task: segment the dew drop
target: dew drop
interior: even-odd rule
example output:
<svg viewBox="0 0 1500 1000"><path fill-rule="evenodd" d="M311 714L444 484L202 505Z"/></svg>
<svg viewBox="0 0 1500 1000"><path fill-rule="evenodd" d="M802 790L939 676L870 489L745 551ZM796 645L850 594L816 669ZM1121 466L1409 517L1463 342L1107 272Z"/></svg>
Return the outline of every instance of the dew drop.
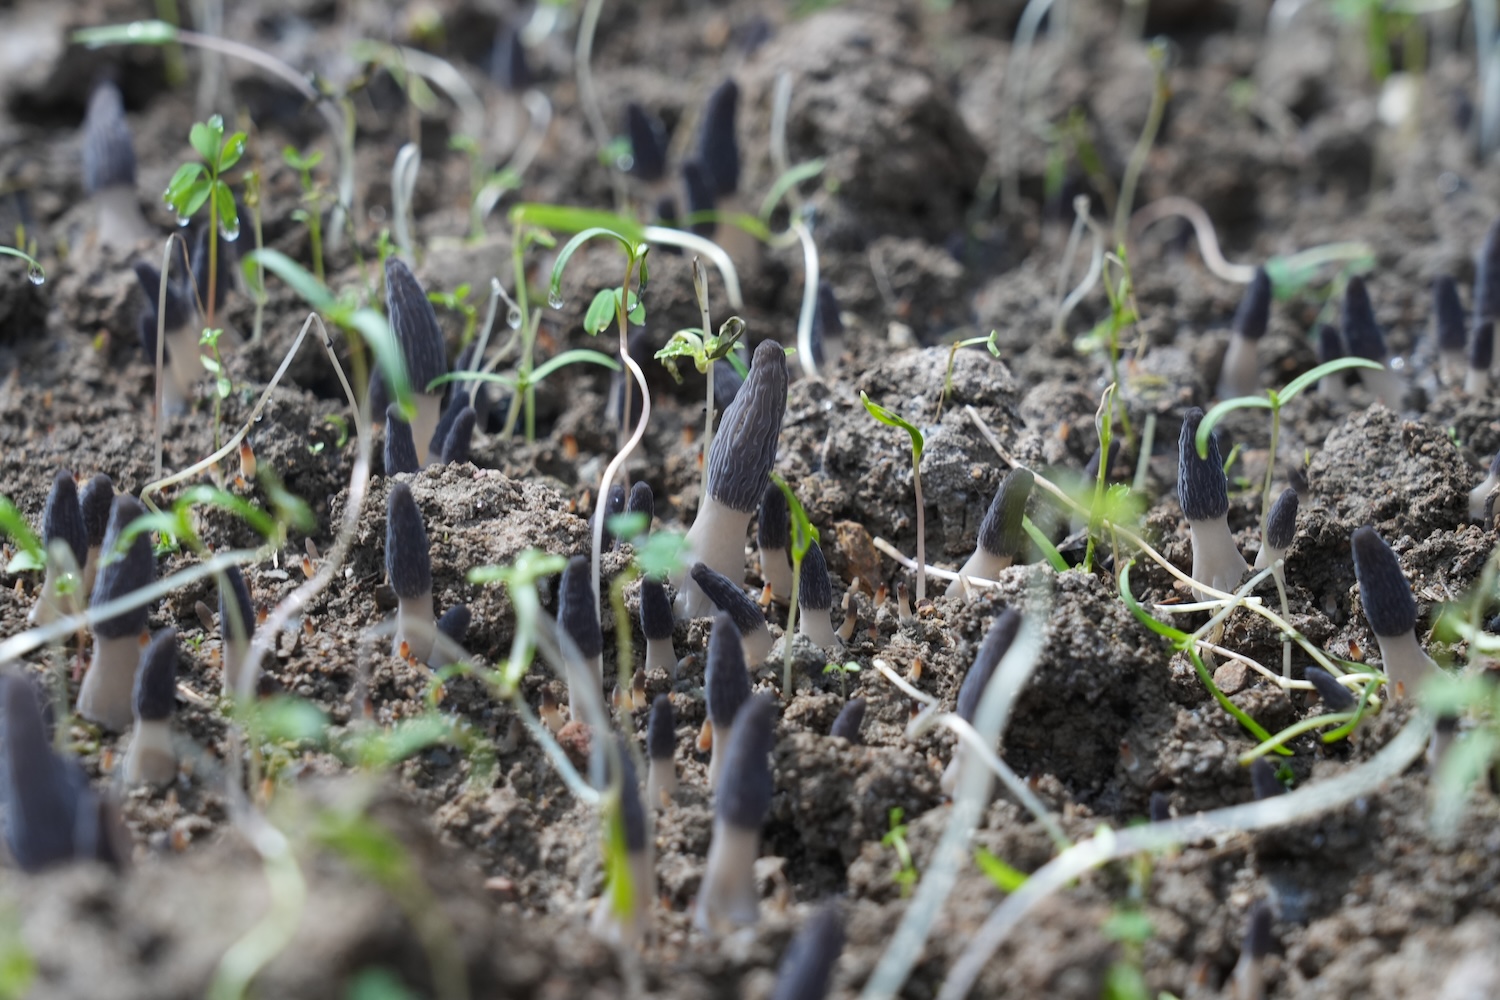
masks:
<svg viewBox="0 0 1500 1000"><path fill-rule="evenodd" d="M559 309L563 308L565 301L559 291L554 290L549 292L548 299L548 303L551 308Z"/></svg>
<svg viewBox="0 0 1500 1000"><path fill-rule="evenodd" d="M513 306L508 310L507 317L507 323L512 330L520 330L523 322L523 314L518 306Z"/></svg>
<svg viewBox="0 0 1500 1000"><path fill-rule="evenodd" d="M228 242L234 242L240 237L240 228L237 224L232 227L227 226L221 223L219 229L221 238Z"/></svg>
<svg viewBox="0 0 1500 1000"><path fill-rule="evenodd" d="M185 216L179 215L176 220L178 227L187 227L191 221L191 216Z"/></svg>
<svg viewBox="0 0 1500 1000"><path fill-rule="evenodd" d="M27 277L33 285L40 286L44 284L46 280L46 275L44 269L38 264L33 263L28 265Z"/></svg>

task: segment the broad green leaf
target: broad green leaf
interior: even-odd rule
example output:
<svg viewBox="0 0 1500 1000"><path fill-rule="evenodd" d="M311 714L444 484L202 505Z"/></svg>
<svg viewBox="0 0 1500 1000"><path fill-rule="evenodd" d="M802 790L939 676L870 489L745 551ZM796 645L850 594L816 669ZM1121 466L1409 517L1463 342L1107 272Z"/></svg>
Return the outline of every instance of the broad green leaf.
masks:
<svg viewBox="0 0 1500 1000"><path fill-rule="evenodd" d="M606 288L600 290L595 296L586 312L583 322L584 330L591 335L597 335L607 329L615 320L617 304L619 300L619 289Z"/></svg>
<svg viewBox="0 0 1500 1000"><path fill-rule="evenodd" d="M216 181L213 187L216 211L222 227L232 233L237 233L239 229L239 221L235 199L228 185L222 181Z"/></svg>
<svg viewBox="0 0 1500 1000"><path fill-rule="evenodd" d="M190 144L206 164L215 164L218 160L218 155L223 136L223 120L221 116L213 115L205 122L195 123L190 129Z"/></svg>
<svg viewBox="0 0 1500 1000"><path fill-rule="evenodd" d="M1353 357L1344 357L1321 364L1293 380L1279 393L1283 406L1307 388L1326 376L1342 371L1358 368L1381 370L1384 366L1368 359Z"/></svg>
<svg viewBox="0 0 1500 1000"><path fill-rule="evenodd" d="M223 144L218 161L218 170L221 174L233 168L241 159L245 151L246 136L245 132L236 132Z"/></svg>

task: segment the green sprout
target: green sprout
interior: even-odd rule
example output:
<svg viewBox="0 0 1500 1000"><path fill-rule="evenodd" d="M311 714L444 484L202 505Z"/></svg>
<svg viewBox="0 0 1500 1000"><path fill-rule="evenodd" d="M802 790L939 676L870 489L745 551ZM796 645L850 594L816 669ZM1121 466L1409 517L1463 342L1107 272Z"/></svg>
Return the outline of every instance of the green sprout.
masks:
<svg viewBox="0 0 1500 1000"><path fill-rule="evenodd" d="M943 407L952 390L952 376L957 353L960 349L972 346L984 345L994 357L998 358L1000 354L997 341L998 331L993 329L988 335L964 339L956 341L950 346L942 389L936 407L935 420L941 418Z"/></svg>
<svg viewBox="0 0 1500 1000"><path fill-rule="evenodd" d="M207 371L214 376L215 383L214 404L214 448L216 452L220 448L222 404L233 392L233 384L228 374L220 352L219 341L223 333L223 328L205 328L200 335L199 346L209 348L209 354L205 355L200 352L200 362Z"/></svg>
<svg viewBox="0 0 1500 1000"><path fill-rule="evenodd" d="M903 821L904 809L900 807L892 807L888 813L889 831L881 837L881 845L892 849L896 853L897 869L892 875L892 880L900 889L902 899L910 896L919 878L906 837L908 824Z"/></svg>
<svg viewBox="0 0 1500 1000"><path fill-rule="evenodd" d="M264 280L264 267L258 258L252 262L242 265L246 286L254 302L255 310L251 343L258 342L262 337L264 310L268 298ZM250 170L244 177L244 201L251 214L252 227L257 251L263 248L262 203L262 178L259 170Z"/></svg>
<svg viewBox="0 0 1500 1000"><path fill-rule="evenodd" d="M472 289L469 283L462 283L449 292L431 291L427 293L428 300L434 304L460 313L464 319L464 330L459 343L466 347L474 337L478 321L478 307L469 300Z"/></svg>
<svg viewBox="0 0 1500 1000"><path fill-rule="evenodd" d="M982 847L975 847L975 861L977 866L1000 891L1010 893L1017 891L1027 881L1027 875L1012 866Z"/></svg>
<svg viewBox="0 0 1500 1000"><path fill-rule="evenodd" d="M862 670L860 664L854 661L847 661L842 663L830 662L825 665L823 672L825 676L831 673L836 673L840 676L841 697L847 700L848 696L847 692L848 676L852 673L858 673Z"/></svg>
<svg viewBox="0 0 1500 1000"><path fill-rule="evenodd" d="M819 540L819 534L808 518L805 509L789 485L774 471L770 476L772 482L785 496L789 508L791 531L792 584L786 629L783 641L783 698L791 699L793 690L793 640L799 608L800 570L803 560L813 544Z"/></svg>
<svg viewBox="0 0 1500 1000"><path fill-rule="evenodd" d="M0 254L18 258L26 262L28 279L35 285L42 285L46 279L46 274L41 264L30 254L18 248L7 246L0 246Z"/></svg>
<svg viewBox="0 0 1500 1000"><path fill-rule="evenodd" d="M918 604L925 599L926 589L925 537L924 502L920 474L920 463L924 447L924 437L916 427L893 412L871 401L862 389L860 398L866 410L880 423L906 431L910 438L916 507L917 547L917 598Z"/></svg>
<svg viewBox="0 0 1500 1000"><path fill-rule="evenodd" d="M174 174L163 197L176 214L180 225L184 225L206 205L208 209L209 239L208 286L205 293L207 325L213 327L217 307L216 286L219 235L231 243L238 238L240 225L234 196L223 175L237 164L244 154L246 135L242 130L225 137L223 117L214 115L205 122L195 123L190 130L190 142L201 161L183 164Z"/></svg>
<svg viewBox="0 0 1500 1000"><path fill-rule="evenodd" d="M301 190L300 207L292 212L293 218L304 223L307 227L314 274L319 282L325 281L322 245L321 203L323 199L322 189L313 178L312 171L321 163L323 156L321 151L311 150L303 154L290 145L283 149L283 161L294 170L298 172Z"/></svg>

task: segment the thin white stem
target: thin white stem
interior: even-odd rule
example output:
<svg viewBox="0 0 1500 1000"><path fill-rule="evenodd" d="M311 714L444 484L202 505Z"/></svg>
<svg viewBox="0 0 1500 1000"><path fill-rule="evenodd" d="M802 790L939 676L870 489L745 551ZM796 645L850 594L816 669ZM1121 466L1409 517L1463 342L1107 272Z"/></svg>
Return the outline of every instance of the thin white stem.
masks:
<svg viewBox="0 0 1500 1000"><path fill-rule="evenodd" d="M641 393L641 414L633 433L607 466L603 474L597 495L601 508L616 475L643 438L648 425L651 409L651 401L644 374L630 354L626 340L627 335L623 327L620 334L621 360L634 378ZM593 592L598 600L600 592L601 554L603 545L604 517L594 517L593 525L591 575Z"/></svg>
<svg viewBox="0 0 1500 1000"><path fill-rule="evenodd" d="M819 273L819 259L817 249L810 230L801 218L795 218L791 226L802 244L804 267L804 288L797 329L798 359L805 377L814 379L819 377L812 347L813 329L818 295Z"/></svg>
<svg viewBox="0 0 1500 1000"><path fill-rule="evenodd" d="M953 966L938 996L939 1000L959 1000L969 994L982 970L1010 933L1035 906L1091 870L1109 861L1192 843L1275 828L1316 818L1359 798L1376 794L1384 783L1398 776L1425 751L1434 722L1426 712L1418 712L1377 756L1332 779L1311 783L1283 795L1181 818L1118 830L1103 829L1094 837L1075 846L1033 873L1017 891L1006 898L992 913ZM875 992L873 978L862 999L895 997L895 990Z"/></svg>
<svg viewBox="0 0 1500 1000"><path fill-rule="evenodd" d="M646 241L654 244L675 246L707 258L712 261L719 271L724 282L726 295L732 309L739 310L744 308L744 302L736 269L730 257L717 243L693 233L659 226L645 226L642 234Z"/></svg>
<svg viewBox="0 0 1500 1000"><path fill-rule="evenodd" d="M604 0L587 0L580 20L575 50L575 69L580 102L598 150L602 152L610 145L611 132L603 117L591 69L592 48ZM617 209L623 210L628 200L621 172L612 166L607 170L615 195Z"/></svg>
<svg viewBox="0 0 1500 1000"><path fill-rule="evenodd" d="M1190 199L1179 196L1167 196L1144 206L1135 212L1130 225L1131 241L1136 243L1142 233L1154 223L1170 217L1186 218L1192 226L1198 243L1200 255L1211 272L1223 280L1238 284L1247 284L1254 278L1255 268L1249 265L1231 264L1222 255L1213 224L1202 207Z"/></svg>
<svg viewBox="0 0 1500 1000"><path fill-rule="evenodd" d="M411 202L421 163L420 147L415 142L408 142L401 147L394 161L391 175L393 228L396 244L400 253L409 263L416 264L411 236Z"/></svg>

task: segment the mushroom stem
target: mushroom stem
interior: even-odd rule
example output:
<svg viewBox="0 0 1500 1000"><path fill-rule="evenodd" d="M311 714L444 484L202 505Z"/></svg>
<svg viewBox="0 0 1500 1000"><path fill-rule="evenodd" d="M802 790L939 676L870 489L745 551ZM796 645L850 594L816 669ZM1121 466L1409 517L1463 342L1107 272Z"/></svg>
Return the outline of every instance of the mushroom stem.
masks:
<svg viewBox="0 0 1500 1000"><path fill-rule="evenodd" d="M1471 519L1480 520L1484 517L1486 503L1490 495L1500 484L1500 476L1493 471L1469 494L1469 512Z"/></svg>
<svg viewBox="0 0 1500 1000"><path fill-rule="evenodd" d="M582 721L586 718L577 685L573 682L574 678L570 677L568 683L569 715L571 719ZM597 690L602 690L603 682L602 654L581 657L588 670L588 675Z"/></svg>
<svg viewBox="0 0 1500 1000"><path fill-rule="evenodd" d="M607 886L604 896L597 901L592 918L592 929L596 936L615 945L633 947L638 945L650 926L651 904L655 897L654 869L650 849L627 854L627 865L631 882L631 911L623 915L615 912L611 889Z"/></svg>
<svg viewBox="0 0 1500 1000"><path fill-rule="evenodd" d="M226 637L222 643L221 655L223 667L223 693L232 696L237 692L244 661L247 655L250 644L248 639L236 639Z"/></svg>
<svg viewBox="0 0 1500 1000"><path fill-rule="evenodd" d="M1259 380L1257 343L1237 333L1231 337L1222 366L1218 396L1225 399L1256 394Z"/></svg>
<svg viewBox="0 0 1500 1000"><path fill-rule="evenodd" d="M789 601L792 587L791 567L788 552L784 549L762 549L760 553L760 564L762 580L770 587L773 597L783 603Z"/></svg>
<svg viewBox="0 0 1500 1000"><path fill-rule="evenodd" d="M798 624L798 631L823 649L839 648L842 644L831 623L831 609L811 609L803 607Z"/></svg>
<svg viewBox="0 0 1500 1000"><path fill-rule="evenodd" d="M1376 636L1381 653L1384 670L1390 680L1393 690L1399 694L1414 696L1421 684L1426 678L1439 672L1439 668L1420 646L1413 630L1394 636Z"/></svg>
<svg viewBox="0 0 1500 1000"><path fill-rule="evenodd" d="M76 708L79 715L112 731L123 731L131 726L133 719L133 686L141 651L139 634L129 634L114 638L96 637L93 658L80 687Z"/></svg>
<svg viewBox="0 0 1500 1000"><path fill-rule="evenodd" d="M99 190L93 197L98 210L98 244L120 251L131 250L144 238L154 234L142 215L134 190L130 185L118 184Z"/></svg>
<svg viewBox="0 0 1500 1000"><path fill-rule="evenodd" d="M1463 350L1452 351L1444 350L1439 353L1439 372L1441 385L1450 386L1455 386L1464 381L1464 374L1467 369L1468 362Z"/></svg>
<svg viewBox="0 0 1500 1000"><path fill-rule="evenodd" d="M420 391L423 387L414 387L413 397L416 411L411 423L411 430L416 451L419 467L425 467L429 461L432 438L441 416L443 396Z"/></svg>
<svg viewBox="0 0 1500 1000"><path fill-rule="evenodd" d="M1489 369L1482 369L1468 368L1464 382L1464 391L1470 395L1482 395L1488 392L1489 386Z"/></svg>
<svg viewBox="0 0 1500 1000"><path fill-rule="evenodd" d="M966 758L967 748L963 742L959 742L955 747L949 763L940 777L940 789L945 795L952 797L960 782Z"/></svg>
<svg viewBox="0 0 1500 1000"><path fill-rule="evenodd" d="M671 758L661 759L652 758L648 763L647 804L653 808L664 809L669 805L679 785L674 762Z"/></svg>
<svg viewBox="0 0 1500 1000"><path fill-rule="evenodd" d="M1189 520L1193 557L1191 576L1194 580L1220 591L1232 591L1248 568L1229 531L1226 515L1201 521ZM1194 593L1199 600L1208 601L1213 596L1195 588Z"/></svg>
<svg viewBox="0 0 1500 1000"><path fill-rule="evenodd" d="M177 773L177 760L172 738L170 720L139 720L135 722L134 734L124 759L125 781L132 785L144 784L165 785L173 781Z"/></svg>
<svg viewBox="0 0 1500 1000"><path fill-rule="evenodd" d="M694 521L686 536L686 547L691 556L684 562L690 566L695 559L736 582L744 579L744 550L751 513L738 511L709 497L705 497ZM681 615L690 618L712 615L716 607L684 569L672 582L678 588L677 609Z"/></svg>
<svg viewBox="0 0 1500 1000"><path fill-rule="evenodd" d="M101 557L102 545L90 545L87 551L87 555L83 571L83 594L91 594L97 574L99 561Z"/></svg>
<svg viewBox="0 0 1500 1000"><path fill-rule="evenodd" d="M409 654L424 664L430 658L435 642L436 629L432 593L410 598L399 598L392 655L399 655L401 644L405 642Z"/></svg>
<svg viewBox="0 0 1500 1000"><path fill-rule="evenodd" d="M59 580L65 577L49 558L45 572L44 581L36 602L28 616L28 620L35 625L47 625L61 617L66 617L81 611L81 603L78 598L80 591L76 590L65 594L59 592Z"/></svg>
<svg viewBox="0 0 1500 1000"><path fill-rule="evenodd" d="M983 546L977 546L973 553L958 571L958 577L951 581L946 591L946 596L952 598L960 598L964 596L964 578L975 578L989 580L995 580L999 573L1013 564L1014 557L1002 555L997 556L984 550Z"/></svg>
<svg viewBox="0 0 1500 1000"><path fill-rule="evenodd" d="M1378 370L1363 368L1359 369L1360 377L1366 390L1387 408L1395 412L1400 411L1404 395L1404 387L1399 377L1390 370L1388 365Z"/></svg>
<svg viewBox="0 0 1500 1000"><path fill-rule="evenodd" d="M755 885L754 866L759 850L758 831L736 827L716 817L704 876L696 900L693 922L697 930L709 932L752 925L758 920L759 896Z"/></svg>
<svg viewBox="0 0 1500 1000"><path fill-rule="evenodd" d="M648 671L659 669L667 673L674 682L677 678L678 662L671 637L664 639L647 639L645 666Z"/></svg>
<svg viewBox="0 0 1500 1000"><path fill-rule="evenodd" d="M747 665L752 667L763 663L768 656L775 643L775 637L767 626L763 624L741 636L742 647Z"/></svg>

